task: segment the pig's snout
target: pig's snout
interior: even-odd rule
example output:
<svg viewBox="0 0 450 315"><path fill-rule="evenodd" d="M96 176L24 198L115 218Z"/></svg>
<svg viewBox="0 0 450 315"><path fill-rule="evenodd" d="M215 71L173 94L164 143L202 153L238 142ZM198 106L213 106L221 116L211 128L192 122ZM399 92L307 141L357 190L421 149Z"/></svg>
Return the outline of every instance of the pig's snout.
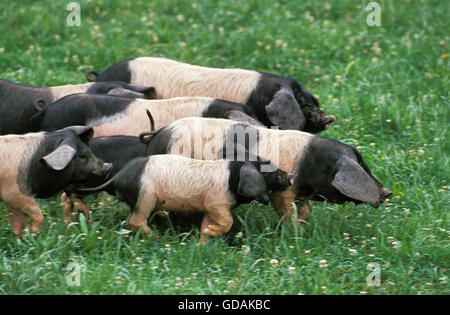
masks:
<svg viewBox="0 0 450 315"><path fill-rule="evenodd" d="M388 189L383 187L381 193L381 198L383 201L389 197L392 196L393 192L392 191Z"/></svg>
<svg viewBox="0 0 450 315"><path fill-rule="evenodd" d="M112 165L113 167L112 163L103 163L103 171L104 175L108 175L111 170L112 170Z"/></svg>
<svg viewBox="0 0 450 315"><path fill-rule="evenodd" d="M324 129L327 130L328 130L332 123L336 121L336 117L332 115L330 116L326 116L326 118L324 122Z"/></svg>
<svg viewBox="0 0 450 315"><path fill-rule="evenodd" d="M384 202L388 197L392 196L393 192L392 191L388 189L383 187L381 190L380 194L380 198L379 200L375 202L371 202L372 207L377 208L378 208L380 204Z"/></svg>

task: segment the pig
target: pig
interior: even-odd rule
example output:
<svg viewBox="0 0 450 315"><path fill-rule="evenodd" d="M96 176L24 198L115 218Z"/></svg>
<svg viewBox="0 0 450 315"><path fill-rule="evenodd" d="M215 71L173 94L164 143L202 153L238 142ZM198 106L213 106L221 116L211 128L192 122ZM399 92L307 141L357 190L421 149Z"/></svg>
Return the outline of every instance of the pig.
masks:
<svg viewBox="0 0 450 315"><path fill-rule="evenodd" d="M243 160L249 153L270 161L278 168L286 172L295 174L294 184L284 191L273 192L270 196L271 203L283 219L291 221L295 213L292 203L296 202L301 212L298 217L300 221L305 219L308 212L309 200L324 201L339 204L346 202L367 203L376 208L393 193L388 189L383 187L375 178L359 152L351 146L338 141L299 131L291 130L277 130L259 127L223 119L217 119L192 117L179 120L159 130L151 137L141 139L147 146L147 155L166 154L176 154L204 160L226 159L231 160Z"/></svg>
<svg viewBox="0 0 450 315"><path fill-rule="evenodd" d="M69 85L50 87L37 87L24 85L0 79L0 135L11 134L21 134L39 131L38 127L31 123L30 118L40 110L43 105L51 103L67 95L81 92L93 94L108 94L134 98L138 97L147 98L155 98L155 92L153 87L147 87L121 82L105 82Z"/></svg>
<svg viewBox="0 0 450 315"><path fill-rule="evenodd" d="M112 80L119 80L130 83L155 86L157 98L168 98L184 96L204 96L217 98L244 104L253 110L257 119L266 126L277 126L281 129L291 129L314 133L328 129L337 118L327 115L320 109L318 99L307 91L294 79L280 76L274 74L240 69L224 69L201 67L163 58L144 57L120 61L112 65L99 75L94 70L88 71L87 80L98 82ZM93 79L92 74L97 76Z"/></svg>
<svg viewBox="0 0 450 315"><path fill-rule="evenodd" d="M20 237L24 226L24 218L30 219L31 223L27 230L33 233L39 233L44 219L39 206L34 198L48 198L56 194L71 184L79 184L88 179L90 175L105 176L111 168L111 164L106 163L94 156L87 145L93 134L93 127L75 126L52 132L29 133L22 135L12 135L0 136L0 200L5 202L8 213L8 218L14 233Z"/></svg>
<svg viewBox="0 0 450 315"><path fill-rule="evenodd" d="M86 125L94 127L94 137L103 136L122 135L137 136L141 133L148 130L148 118L144 113L149 110L154 120L154 128L159 129L181 118L194 116L203 117L229 118L238 121L246 121L255 125L262 126L262 124L252 117L253 113L241 104L211 98L199 97L186 97L158 100L132 99L104 95L74 94L65 97L53 103L46 106L32 117L32 123L39 126L40 130L51 131L74 125Z"/></svg>
<svg viewBox="0 0 450 315"><path fill-rule="evenodd" d="M273 191L284 190L291 184L291 179L288 174L280 170L269 172L260 172L260 162L245 162L218 160L214 161L197 160L175 155L157 155L148 157L136 158L128 163L111 179L104 184L94 188L76 188L82 192L95 192L103 190L113 190L114 194L118 199L127 203L132 210L127 222L130 226L147 234L153 234L147 223L150 213L157 209L188 212L203 212L204 216L201 226L201 243L206 242L206 236L218 236L229 231L233 222L231 210L238 205L256 200L267 205L269 201L269 192Z"/></svg>

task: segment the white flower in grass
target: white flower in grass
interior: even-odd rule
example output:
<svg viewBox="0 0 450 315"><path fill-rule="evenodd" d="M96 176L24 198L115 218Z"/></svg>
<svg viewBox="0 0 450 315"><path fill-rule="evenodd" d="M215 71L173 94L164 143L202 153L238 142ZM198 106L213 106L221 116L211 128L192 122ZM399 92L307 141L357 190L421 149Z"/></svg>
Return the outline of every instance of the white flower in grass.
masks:
<svg viewBox="0 0 450 315"><path fill-rule="evenodd" d="M322 268L326 268L328 267L327 262L327 260L323 259L324 260L320 260L319 263L319 267Z"/></svg>
<svg viewBox="0 0 450 315"><path fill-rule="evenodd" d="M242 245L241 247L241 251L242 250L244 254L248 254L249 253L251 249L250 246L246 245Z"/></svg>
<svg viewBox="0 0 450 315"><path fill-rule="evenodd" d="M271 259L270 261L270 265L273 267L277 267L279 265L279 261L276 259Z"/></svg>

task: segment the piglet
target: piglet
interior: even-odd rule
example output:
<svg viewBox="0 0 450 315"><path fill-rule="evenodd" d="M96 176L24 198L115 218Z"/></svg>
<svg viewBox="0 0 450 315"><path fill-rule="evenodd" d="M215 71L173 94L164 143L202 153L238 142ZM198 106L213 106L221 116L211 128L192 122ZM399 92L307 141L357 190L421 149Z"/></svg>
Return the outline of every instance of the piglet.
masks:
<svg viewBox="0 0 450 315"><path fill-rule="evenodd" d="M288 174L278 169L271 172L260 172L261 161L245 162L218 160L214 161L197 160L175 155L156 155L154 156L134 159L127 164L110 180L104 184L94 188L77 188L81 192L94 192L104 190L112 190L118 199L127 203L132 210L127 220L128 224L136 229L141 230L146 234L153 234L147 223L150 213L157 209L204 213L201 229L201 242L206 243L206 236L218 236L229 231L233 222L230 210L238 205L256 200L264 204L269 204L269 192L285 190L292 182Z"/></svg>
<svg viewBox="0 0 450 315"><path fill-rule="evenodd" d="M164 58L148 57L141 57L132 59L123 60L114 64L99 74L94 71L88 71L87 80L96 82L118 80L131 83L155 86L157 98L162 99L184 96L207 96L244 104L256 114L256 119L268 127L275 126L285 130L290 129L314 133L320 132L329 128L336 118L325 114L320 108L318 100L295 79L281 76L274 74L242 69L220 68L212 68L189 64Z"/></svg>
<svg viewBox="0 0 450 315"><path fill-rule="evenodd" d="M31 223L27 230L34 233L39 233L44 219L39 206L34 198L47 198L56 194L71 184L80 184L92 175L105 176L111 168L111 164L105 163L93 155L87 145L93 134L92 127L75 126L52 132L31 133L23 135L0 136L0 200L5 202L8 213L8 218L14 233L20 237L24 226L24 218L30 219Z"/></svg>

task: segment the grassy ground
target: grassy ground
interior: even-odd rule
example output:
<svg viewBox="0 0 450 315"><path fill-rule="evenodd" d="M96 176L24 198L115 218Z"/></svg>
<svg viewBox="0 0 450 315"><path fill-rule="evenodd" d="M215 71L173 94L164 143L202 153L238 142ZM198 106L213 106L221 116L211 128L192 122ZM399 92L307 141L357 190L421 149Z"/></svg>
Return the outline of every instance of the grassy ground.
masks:
<svg viewBox="0 0 450 315"><path fill-rule="evenodd" d="M257 204L241 207L234 212L235 223L230 233L203 246L197 246L198 228L180 230L177 226L157 230L158 239L143 239L127 232L123 223L128 213L127 207L111 198L91 199L94 222L87 226L83 220L66 228L63 222L58 198L40 201L46 220L40 236L27 236L19 243L10 231L3 204L0 204L0 293L46 293L173 294L448 294L450 261L449 194L449 69L448 3L444 1L380 1L382 27L369 27L366 23L365 1L267 1L263 0L179 1L172 0L136 1L81 1L81 27L67 27L67 1L0 1L0 78L41 86L84 82L84 70L94 67L100 71L116 61L137 56L162 56L205 66L249 68L297 78L305 87L319 97L322 107L338 117L338 122L322 135L354 145L363 155L377 178L394 192L394 197L378 209L350 204L339 206L315 202L312 216L302 231L280 224L274 210ZM69 286L66 280L67 266L71 261L84 265L79 286ZM378 263L381 270L381 286L367 287L368 264L372 262Z"/></svg>

